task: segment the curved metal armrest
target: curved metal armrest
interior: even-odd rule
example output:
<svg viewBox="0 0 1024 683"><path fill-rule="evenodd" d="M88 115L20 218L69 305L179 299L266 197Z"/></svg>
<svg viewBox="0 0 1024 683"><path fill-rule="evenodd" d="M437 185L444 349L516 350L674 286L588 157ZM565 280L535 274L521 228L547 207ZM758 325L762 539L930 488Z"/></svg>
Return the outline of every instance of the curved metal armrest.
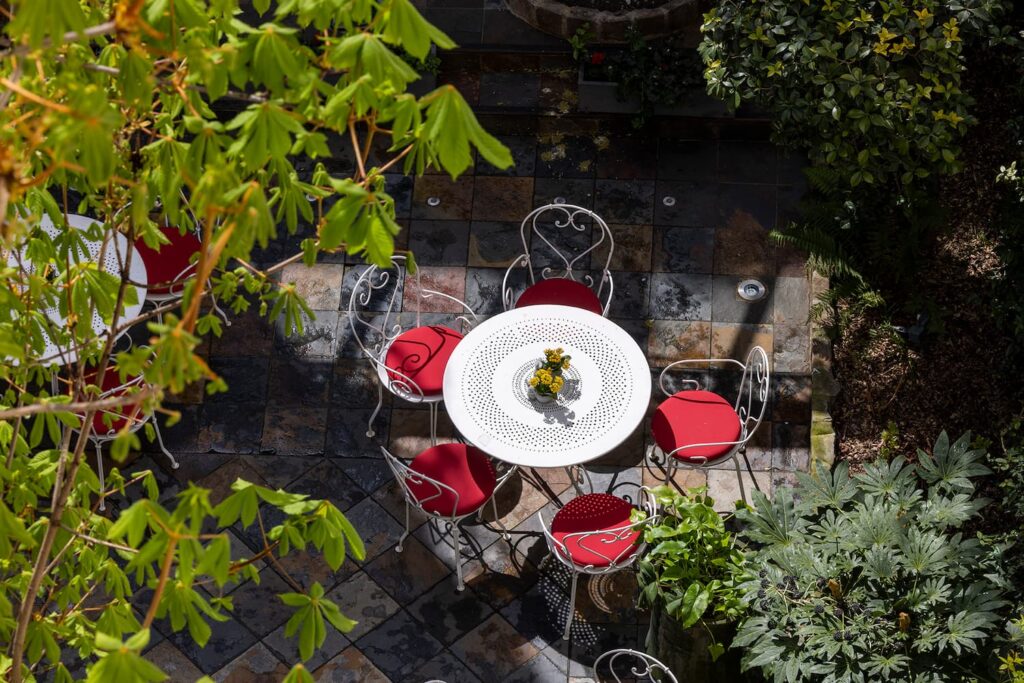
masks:
<svg viewBox="0 0 1024 683"><path fill-rule="evenodd" d="M712 364L717 363L734 365L743 370L746 366L742 363L733 359L726 359L710 358L708 359L685 359L676 361L671 363L664 368L659 375L659 387L666 396L674 395L664 386L664 380L667 373L676 366L695 364ZM681 379L680 381L685 385L692 384L695 389L700 391L701 387L699 381L694 379Z"/></svg>
<svg viewBox="0 0 1024 683"><path fill-rule="evenodd" d="M529 262L529 253L523 253L516 258L508 267L502 281L502 296L503 310L508 311L514 307L513 293L508 284L509 277L514 268L519 267L526 267Z"/></svg>
<svg viewBox="0 0 1024 683"><path fill-rule="evenodd" d="M754 432L749 432L744 428L745 433L742 439L736 441L720 442L712 442L689 444L678 447L665 455L672 457L676 454L685 450L705 447L722 446L726 446L735 447L744 445L751 437ZM708 458L704 456L694 456L691 460L700 461L695 464L702 465L719 460L726 456L721 456L714 458Z"/></svg>
<svg viewBox="0 0 1024 683"><path fill-rule="evenodd" d="M600 676L599 669L602 663L607 660L608 670L616 683L623 683L620 672L624 673L627 680L660 680L666 683L678 683L677 679L670 669L663 663L657 659L645 653L629 649L613 649L602 654L595 660L593 670L596 678ZM625 663L617 670L615 661L624 656L634 659L632 666ZM656 673L660 675L658 679L654 677Z"/></svg>
<svg viewBox="0 0 1024 683"><path fill-rule="evenodd" d="M518 471L519 467L518 465L512 465L509 469L498 477L497 478L497 482L494 491L492 495L496 494L499 489L509 480L514 473Z"/></svg>

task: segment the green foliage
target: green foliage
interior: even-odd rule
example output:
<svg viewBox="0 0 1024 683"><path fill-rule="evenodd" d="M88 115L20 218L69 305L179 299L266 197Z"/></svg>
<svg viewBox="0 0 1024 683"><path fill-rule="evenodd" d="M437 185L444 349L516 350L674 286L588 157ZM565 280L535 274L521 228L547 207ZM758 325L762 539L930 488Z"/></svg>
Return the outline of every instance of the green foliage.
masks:
<svg viewBox="0 0 1024 683"><path fill-rule="evenodd" d="M639 605L662 610L685 628L704 622L732 622L745 612L738 589L744 566L744 555L736 546L735 539L725 528L725 521L714 509L714 501L706 495L706 488L696 488L683 495L671 486L661 486L652 491L661 515L656 524L646 524L644 534L648 548L637 564L637 574L640 585ZM713 658L717 658L724 650L721 644L713 643L710 647Z"/></svg>
<svg viewBox="0 0 1024 683"><path fill-rule="evenodd" d="M143 472L126 481L115 467L103 488L86 460L105 373L142 376L142 384L107 400L104 411L137 406L140 418L169 413L162 401L203 379L210 393L228 388L197 352L207 336L220 334L221 321L208 311L211 295L236 314L250 308L297 331L312 314L293 284L281 281L279 271L301 259L311 266L320 254L344 251L383 265L390 260L399 228L383 174L438 169L456 178L479 155L500 169L511 165L510 153L481 127L464 99L449 85L417 97L405 90L419 75L402 56L425 63L432 48L449 49L455 44L405 0L255 0L243 14L237 0L13 0L5 3L0 54L0 248L24 253L27 268L0 268L0 473L0 638L5 644L0 669L14 683L46 675L64 683L72 679L60 659L76 652L87 666L87 680L106 683L166 678L142 653L154 619L164 619L202 646L231 610L231 598L218 595L225 584L258 578L254 561L300 551L320 553L331 567L363 554L362 543L343 515L328 502L239 482L219 504L211 503L211 492L191 485L171 500L160 499L153 476ZM135 287L81 258L84 241L111 231L158 248L165 223L200 235L193 278L185 287L182 299L125 319L125 305L135 303ZM288 625L306 659L323 640L328 623L344 631L352 625L318 587L294 582L284 600L296 610ZM233 557L226 526L259 527L263 550L250 557ZM258 249L301 229L309 231L298 252L269 265ZM139 422L125 419L108 451L118 462L140 444ZM135 501L112 519L98 513L98 499L121 493ZM43 357L47 339L77 351L77 362ZM148 342L115 352L115 340L133 326ZM91 215L98 226L82 232L67 225L66 213ZM134 611L132 600L143 586L154 591L142 617ZM310 673L297 666L287 680L310 681ZM98 333L87 323L98 313L108 329ZM54 223L55 235L41 229L43 215ZM261 17L247 24L252 7Z"/></svg>
<svg viewBox="0 0 1024 683"><path fill-rule="evenodd" d="M901 184L907 187L933 174L959 171L959 140L974 119L969 111L971 98L961 90L964 41L978 38L1001 40L1008 31L995 23L1005 10L999 0L862 2L851 0L829 0L822 5L808 2L723 0L705 16L700 51L706 65L708 92L736 106L749 100L773 113L776 140L808 151L813 164L837 169L848 186Z"/></svg>
<svg viewBox="0 0 1024 683"><path fill-rule="evenodd" d="M595 37L588 22L577 28L568 41L572 50L573 60L580 61L589 57L590 53L589 46Z"/></svg>
<svg viewBox="0 0 1024 683"><path fill-rule="evenodd" d="M861 475L850 475L845 464L815 476L802 475L795 490L780 488L772 501L755 492L755 510L739 510L747 539L761 546L748 560L749 566L762 568L742 586L752 614L742 622L734 646L744 647L743 668L759 668L775 681L968 681L984 666L990 641L1002 624L996 611L1004 606L1005 583L1000 573L1002 546L988 547L962 529L986 502L975 496L975 479L989 471L980 464L984 454L971 448L969 433L952 444L942 432L930 454L918 450L916 465L901 458L868 464Z"/></svg>

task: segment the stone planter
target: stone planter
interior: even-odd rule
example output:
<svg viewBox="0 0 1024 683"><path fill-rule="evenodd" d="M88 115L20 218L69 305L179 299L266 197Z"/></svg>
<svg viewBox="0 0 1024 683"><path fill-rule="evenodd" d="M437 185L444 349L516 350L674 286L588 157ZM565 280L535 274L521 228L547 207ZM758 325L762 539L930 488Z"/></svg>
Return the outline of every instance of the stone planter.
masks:
<svg viewBox="0 0 1024 683"><path fill-rule="evenodd" d="M579 69L578 82L578 111L593 113L618 113L635 114L641 110L640 102L636 99L620 100L618 96L618 84L610 81L586 80L582 64ZM683 116L709 118L731 118L734 114L729 111L724 102L708 95L703 87L696 86L688 89L683 101L671 106L657 105L654 110L654 115L665 116Z"/></svg>
<svg viewBox="0 0 1024 683"><path fill-rule="evenodd" d="M657 8L612 12L571 5L571 0L506 0L506 4L513 14L532 26L542 31L568 40L580 29L587 25L596 42L609 43L625 43L629 26L634 25L646 39L673 34L683 34L687 46L695 46L699 41L699 30L703 13L710 5L709 0L667 0Z"/></svg>
<svg viewBox="0 0 1024 683"><path fill-rule="evenodd" d="M685 629L660 608L656 608L652 611L650 624L645 645L645 651L665 663L679 680L694 683L716 683L724 681L744 681L740 669L740 652L727 649L736 633L737 624L733 623L713 623L706 627L700 624ZM709 631L714 634L714 639L726 647L726 652L716 661L712 661L708 648L713 642Z"/></svg>

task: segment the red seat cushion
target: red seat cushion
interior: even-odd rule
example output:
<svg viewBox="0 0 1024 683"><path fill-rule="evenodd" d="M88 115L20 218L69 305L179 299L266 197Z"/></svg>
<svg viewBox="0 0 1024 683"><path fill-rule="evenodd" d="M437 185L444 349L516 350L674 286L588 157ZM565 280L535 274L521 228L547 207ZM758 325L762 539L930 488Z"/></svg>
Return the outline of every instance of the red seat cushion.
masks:
<svg viewBox="0 0 1024 683"><path fill-rule="evenodd" d="M141 420L141 405L137 403L130 403L122 406L95 413L93 419L93 434L100 436L116 433L129 424L139 424ZM100 390L109 397L116 397L126 393L135 386L118 389L138 378L128 375L123 381L114 367L107 368ZM91 371L86 374L84 379L87 384L96 384L97 371ZM105 415L110 421L110 426L105 422Z"/></svg>
<svg viewBox="0 0 1024 683"><path fill-rule="evenodd" d="M195 271L190 270L184 277L182 272L189 268L192 256L201 249L201 242L192 232L186 232L183 236L176 227L161 227L161 232L171 243L158 246L160 250L149 248L141 238L135 241L135 246L141 256L146 267L149 293L163 295L171 293L172 285L179 284Z"/></svg>
<svg viewBox="0 0 1024 683"><path fill-rule="evenodd" d="M741 422L732 405L724 398L712 392L697 390L679 391L658 406L652 419L652 434L659 448L666 453L687 445L738 441L741 433ZM693 461L710 460L727 455L732 449L733 445L718 445L684 449L673 456L682 460Z"/></svg>
<svg viewBox="0 0 1024 683"><path fill-rule="evenodd" d="M388 373L391 379L400 381L403 379L399 373L413 380L420 388L425 396L435 396L442 393L444 369L456 345L462 338L462 334L445 326L433 325L414 328L400 334L389 347L385 357L385 364L389 370L398 371Z"/></svg>
<svg viewBox="0 0 1024 683"><path fill-rule="evenodd" d="M638 549L641 539L641 534L638 528L628 528L632 523L629 516L635 507L623 499L609 494L601 493L576 497L558 511L552 520L551 534L561 545L556 546L559 553L564 555L562 544L572 563L583 566L606 567L613 563L620 563L634 554ZM599 532L582 536L571 536L578 532Z"/></svg>
<svg viewBox="0 0 1024 683"><path fill-rule="evenodd" d="M458 443L447 443L429 448L415 457L409 465L411 469L451 488L458 493L457 501L453 492L425 481L417 483L407 479L408 488L424 510L444 516L462 516L476 511L488 501L496 488L496 475L492 463L478 448Z"/></svg>
<svg viewBox="0 0 1024 683"><path fill-rule="evenodd" d="M590 288L583 284L567 278L553 278L537 282L526 289L517 301L516 308L533 305L540 305L549 304L571 306L588 310L599 315L603 314L603 308L596 294Z"/></svg>

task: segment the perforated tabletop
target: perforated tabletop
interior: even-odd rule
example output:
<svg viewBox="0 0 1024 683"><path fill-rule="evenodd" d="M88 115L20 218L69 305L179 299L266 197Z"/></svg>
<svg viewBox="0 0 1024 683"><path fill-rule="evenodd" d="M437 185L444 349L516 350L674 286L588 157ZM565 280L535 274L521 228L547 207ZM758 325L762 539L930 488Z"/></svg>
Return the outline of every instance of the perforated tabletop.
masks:
<svg viewBox="0 0 1024 683"><path fill-rule="evenodd" d="M513 310L490 318L474 329L458 344L446 368L443 387L445 407L456 428L470 442L496 458L515 464L533 467L561 467L575 465L600 457L623 442L642 421L650 400L651 378L645 354L631 337L615 323L583 309L540 304ZM542 404L530 399L527 382L546 348L562 347L571 358L570 367L564 374L565 385L556 403Z"/></svg>

